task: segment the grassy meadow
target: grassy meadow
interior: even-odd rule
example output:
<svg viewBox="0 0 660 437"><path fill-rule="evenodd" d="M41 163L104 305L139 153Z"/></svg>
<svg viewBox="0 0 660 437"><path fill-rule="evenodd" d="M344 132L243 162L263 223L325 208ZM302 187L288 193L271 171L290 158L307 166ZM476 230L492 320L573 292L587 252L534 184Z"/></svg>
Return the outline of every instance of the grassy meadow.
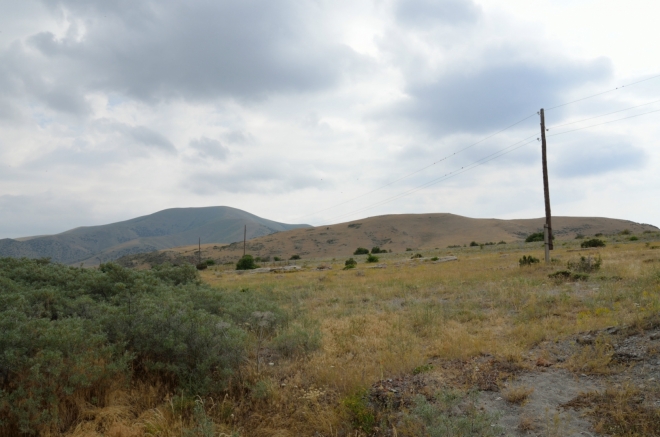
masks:
<svg viewBox="0 0 660 437"><path fill-rule="evenodd" d="M549 266L542 262L521 268L518 260L525 254L544 260L541 243L519 243L380 254L378 263L365 263L365 256L356 256L357 268L343 270L345 258L297 261L303 271L282 273L237 273L231 265L212 266L200 272L202 282L217 295L238 296L244 301L268 302L274 310L256 310L244 319L234 319L245 328L245 353L223 387L200 395L182 388L156 373L104 382L103 402L92 403L88 392L62 404L63 414L76 403L76 417L66 429L39 431L43 435L132 437L137 436L295 436L440 435L438 429L454 430L446 435L497 435L487 414L470 407L470 397L480 386L480 370L469 364L485 357L501 371L495 374L493 384L544 359L544 346L579 333L613 327L643 328L660 311L660 233L644 233L631 240L629 235L603 237L608 246L590 250L580 249L581 240L557 241ZM608 353L595 348L592 353L575 354L556 366L580 373L606 374L609 368ZM397 381L409 381L412 388L419 375L432 375L437 384L433 388L416 386L408 398L392 389L390 398L398 402L378 402L377 389ZM579 263L581 256L603 259L600 268L576 279L548 276L567 267L568 262ZM431 257L458 256L458 261L434 263ZM522 401L528 394L507 392L505 396ZM410 258L420 252L422 259ZM462 414L451 413L460 407Z"/></svg>

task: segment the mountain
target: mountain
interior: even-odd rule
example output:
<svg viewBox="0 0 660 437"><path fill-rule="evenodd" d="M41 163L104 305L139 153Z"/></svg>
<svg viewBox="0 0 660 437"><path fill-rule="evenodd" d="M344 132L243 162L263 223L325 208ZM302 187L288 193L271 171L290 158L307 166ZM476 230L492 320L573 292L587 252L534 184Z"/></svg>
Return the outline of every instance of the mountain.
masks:
<svg viewBox="0 0 660 437"><path fill-rule="evenodd" d="M478 219L445 213L425 214L384 215L338 224L300 229L254 238L247 242L247 252L255 256L278 256L286 260L295 253L304 259L330 257L349 257L357 247L371 248L375 246L395 252L402 252L408 248L419 250L440 248L444 249L452 245L468 245L473 241L483 243L504 241L508 243L521 242L528 235L542 230L546 218L504 220L496 219ZM557 217L552 218L554 234L558 239L573 239L578 234L589 236L599 233L610 235L627 229L634 234L640 234L645 231L658 232L658 227L625 220L594 217ZM125 257L119 261L125 265L144 265L167 261L177 262L194 259L198 247L183 247L156 253ZM243 253L243 243L224 246L210 245L202 246L202 257L220 262L235 262Z"/></svg>
<svg viewBox="0 0 660 437"><path fill-rule="evenodd" d="M49 257L54 261L69 264L82 263L86 265L94 265L131 254L154 251L197 243L199 238L206 243L229 243L243 240L244 225L247 225L247 235L249 239L298 228L311 227L307 225L298 225L286 224L268 220L238 209L224 206L198 208L173 208L125 221L100 226L80 227L55 235L0 240L0 256L37 258L42 257Z"/></svg>

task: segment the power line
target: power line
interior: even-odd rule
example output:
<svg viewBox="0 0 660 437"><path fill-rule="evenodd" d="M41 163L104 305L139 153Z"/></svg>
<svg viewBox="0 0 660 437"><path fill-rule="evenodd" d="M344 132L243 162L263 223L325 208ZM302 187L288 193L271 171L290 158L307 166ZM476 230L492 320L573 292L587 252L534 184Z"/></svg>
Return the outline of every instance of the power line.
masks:
<svg viewBox="0 0 660 437"><path fill-rule="evenodd" d="M629 87L650 80L660 77L660 75L656 75L651 77L618 87L582 98L568 102L549 108L544 109L547 111L575 103L586 100L605 94L621 89L625 87Z"/></svg>
<svg viewBox="0 0 660 437"><path fill-rule="evenodd" d="M366 196L387 187L407 178L423 171L460 153L473 147L505 131L537 115L534 113L496 132L451 154L444 157L426 166L405 175L375 189L337 204L331 206L303 216L300 218L308 217L346 204Z"/></svg>
<svg viewBox="0 0 660 437"><path fill-rule="evenodd" d="M349 216L361 212L372 209L376 207L404 197L418 191L475 168L484 164L514 151L532 142L537 141L536 139L529 141L529 138L536 137L538 134L534 134L507 147L484 157L466 166L448 173L438 178L434 179L414 188L378 202L366 207L355 210L349 213L342 214L338 216L332 217L328 220L333 220ZM522 142L526 142L512 149L511 148L521 143Z"/></svg>
<svg viewBox="0 0 660 437"><path fill-rule="evenodd" d="M575 124L594 119L617 113L626 111L628 110L637 108L655 103L660 102L660 99L654 101L630 107L616 111L596 116L580 120L559 125L553 126L547 129L547 131L561 127L569 125Z"/></svg>
<svg viewBox="0 0 660 437"><path fill-rule="evenodd" d="M619 121L637 117L657 112L660 112L660 109L656 109L658 110L655 110L643 113L614 120L609 121L588 126L580 128L549 135L547 136L555 136L562 135L568 133L577 131L594 127L612 123Z"/></svg>

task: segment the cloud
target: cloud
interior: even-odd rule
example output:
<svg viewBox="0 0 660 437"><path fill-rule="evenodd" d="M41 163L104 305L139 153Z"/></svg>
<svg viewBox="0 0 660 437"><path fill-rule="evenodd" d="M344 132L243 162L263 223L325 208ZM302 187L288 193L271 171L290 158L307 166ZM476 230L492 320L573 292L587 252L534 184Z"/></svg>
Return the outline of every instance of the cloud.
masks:
<svg viewBox="0 0 660 437"><path fill-rule="evenodd" d="M400 0L396 2L395 11L395 16L397 21L402 24L409 27L430 27L434 25L445 24L454 25L466 23L473 23L478 20L481 14L481 8L471 0Z"/></svg>
<svg viewBox="0 0 660 437"><path fill-rule="evenodd" d="M190 146L198 152L201 155L199 156L211 158L218 160L224 160L228 157L229 153L229 149L221 144L218 140L211 139L204 137L203 137L190 141Z"/></svg>
<svg viewBox="0 0 660 437"><path fill-rule="evenodd" d="M431 83L410 83L407 88L410 99L399 114L420 125L427 131L437 135L460 132L484 132L505 127L519 117L532 114L538 110L540 105L551 106L560 103L563 94L590 81L608 78L611 73L611 65L605 58L586 62L572 62L565 59L543 64L535 62L507 61L508 56L502 52L481 66L473 67L455 68L446 73L441 73Z"/></svg>
<svg viewBox="0 0 660 437"><path fill-rule="evenodd" d="M40 32L28 39L29 45L40 53L41 57L32 56L28 50L21 51L26 63L41 63L50 73L40 78L42 87L49 76L57 76L54 82L89 91L113 92L150 102L174 98L205 100L221 97L232 97L242 99L260 99L274 93L308 92L331 88L338 84L344 73L361 63L360 57L347 46L329 40L311 23L320 17L321 11L292 0L200 1L183 3L171 0L128 2L122 1L100 2L61 1L54 3L63 10L72 24L66 34L59 37L51 32ZM55 100L62 108L71 110L75 106Z"/></svg>
<svg viewBox="0 0 660 437"><path fill-rule="evenodd" d="M300 168L292 162L275 162L265 159L258 162L244 163L240 165L214 171L198 171L184 181L183 186L185 190L201 195L209 195L221 192L232 193L278 193L293 192L313 187L323 187L328 184L315 174L315 170Z"/></svg>
<svg viewBox="0 0 660 437"><path fill-rule="evenodd" d="M157 150L169 153L176 153L176 148L165 136L145 126L140 125L134 126L128 125L114 120L102 119L95 123L97 130L114 136L118 136L130 144L136 144L150 149Z"/></svg>
<svg viewBox="0 0 660 437"><path fill-rule="evenodd" d="M554 157L549 164L549 168L558 175L565 178L580 178L600 175L617 171L619 172L643 169L648 161L647 151L632 144L629 139L620 137L605 137L601 135L582 135L568 141L561 143L557 151L553 153Z"/></svg>

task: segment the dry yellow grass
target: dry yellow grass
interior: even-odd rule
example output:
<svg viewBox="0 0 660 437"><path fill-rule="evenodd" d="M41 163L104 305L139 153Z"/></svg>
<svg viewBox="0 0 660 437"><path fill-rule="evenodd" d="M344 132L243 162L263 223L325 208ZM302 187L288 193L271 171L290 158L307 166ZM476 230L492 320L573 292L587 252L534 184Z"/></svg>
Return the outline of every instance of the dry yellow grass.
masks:
<svg viewBox="0 0 660 437"><path fill-rule="evenodd" d="M643 261L660 257L660 253L642 242L611 245L599 251L604 265L585 283L555 283L547 275L565 267L567 261L580 255L567 250L577 248L580 241L569 241L563 247L560 242L552 256L560 260L548 266L542 264L521 268L517 260L524 254L542 258L541 245L480 247L454 250L460 261L437 264L409 259L409 253L385 255L381 260L387 268L371 268L366 264L359 264L356 270L342 270L344 259L321 259L308 262L306 270L297 273L237 274L222 266L213 267L201 273L203 279L223 293L247 292L268 294L296 317L319 321L323 339L322 349L308 356L289 359L275 356L272 364L257 373L254 356L245 364L239 380L224 399L200 400L208 418L216 424L216 435L266 436L337 435L351 431L352 427L341 400L369 387L377 381L408 374L431 359L439 361L466 360L486 354L504 362L523 363L530 349L542 342L613 325L635 325L660 309L660 263ZM144 386L130 393L131 399L117 400L113 421L103 422L103 413L94 411L89 423L104 423L102 435L131 436L177 436L194 422L195 417L178 415L171 401L164 401L157 389ZM607 365L607 346L596 344L591 355L572 357L566 367L581 372L603 373ZM523 388L517 391L510 390L511 402L522 402L530 393ZM425 256L446 255L448 250L426 251ZM318 264L332 265L332 271L314 271ZM83 433L88 424L83 423L72 435L96 435ZM244 387L262 387L259 398ZM442 379L442 367L432 369Z"/></svg>

